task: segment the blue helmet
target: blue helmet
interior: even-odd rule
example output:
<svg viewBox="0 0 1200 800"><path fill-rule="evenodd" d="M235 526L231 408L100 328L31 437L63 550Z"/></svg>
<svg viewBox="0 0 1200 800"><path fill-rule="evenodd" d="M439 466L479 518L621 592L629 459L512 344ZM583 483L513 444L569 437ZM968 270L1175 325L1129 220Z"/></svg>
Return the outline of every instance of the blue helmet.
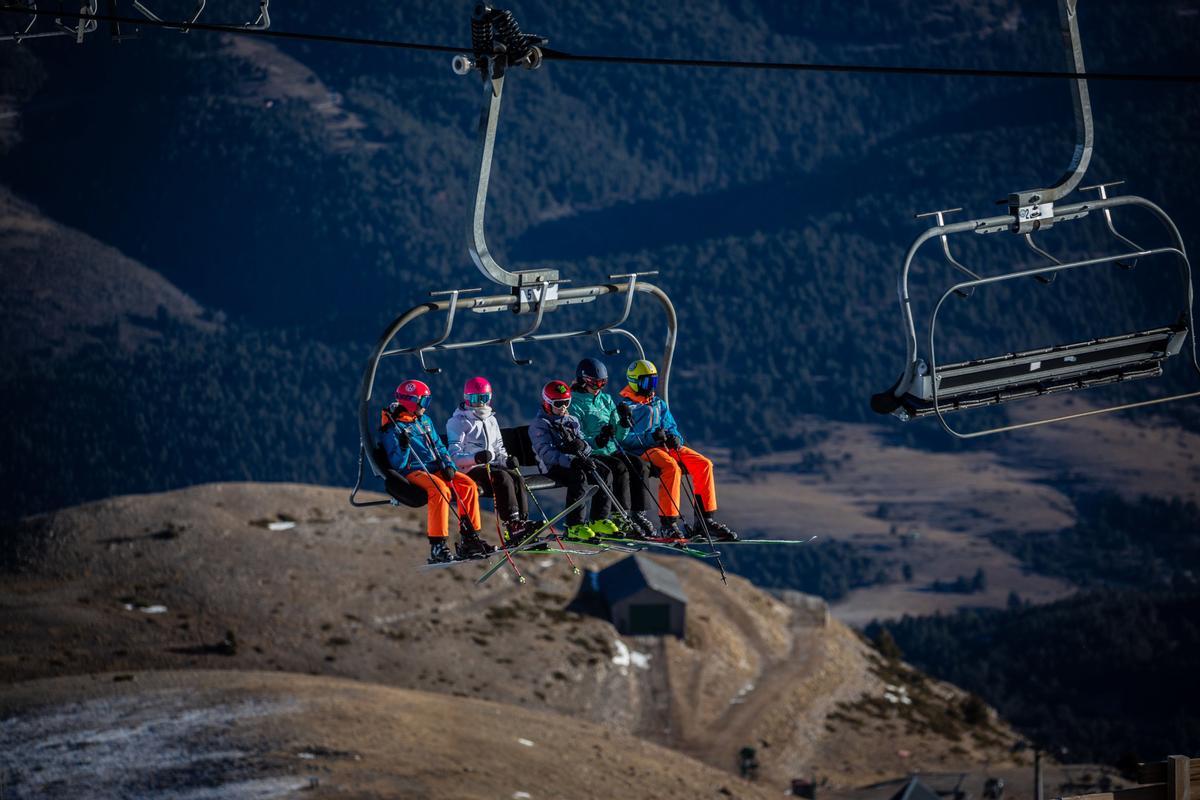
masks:
<svg viewBox="0 0 1200 800"><path fill-rule="evenodd" d="M608 378L608 371L605 365L601 360L594 358L585 358L579 362L576 372L576 378L581 382L585 381L596 382L607 382Z"/></svg>

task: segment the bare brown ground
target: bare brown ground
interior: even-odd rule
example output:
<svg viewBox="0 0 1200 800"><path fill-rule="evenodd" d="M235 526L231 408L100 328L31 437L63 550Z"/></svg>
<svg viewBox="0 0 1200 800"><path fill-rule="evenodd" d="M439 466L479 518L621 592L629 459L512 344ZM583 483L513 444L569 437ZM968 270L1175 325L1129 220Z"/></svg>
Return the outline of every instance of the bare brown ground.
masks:
<svg viewBox="0 0 1200 800"><path fill-rule="evenodd" d="M117 683L110 674L38 681L0 689L0 765L7 767L7 785L14 795L54 798L107 797L236 798L522 798L762 798L779 796L776 790L752 784L645 741L586 722L509 705L378 686L340 679L275 673L182 671L127 674Z"/></svg>
<svg viewBox="0 0 1200 800"><path fill-rule="evenodd" d="M855 635L802 598L789 606L733 576L726 588L710 566L680 556L657 559L677 573L690 599L686 639L618 636L609 622L564 611L579 582L558 556L521 559L530 583L520 587L505 570L481 587L474 584L482 566L418 572L427 550L420 516L407 510L349 508L342 490L287 484L219 484L154 495L120 497L28 520L2 532L10 554L0 582L0 681L9 682L55 677L122 673L142 675L148 670L306 673L457 697L478 698L561 715L678 749L728 771L740 746L764 741L764 778L777 785L819 766L833 785L852 786L890 774L877 756L878 736L849 725L828 724L838 705L884 696L884 681L872 672L870 652ZM984 754L949 738L896 730L897 739L935 765L972 764ZM947 686L937 703L953 709L963 696ZM283 515L295 523L289 530L268 530ZM585 559L589 567L612 562L614 555ZM889 712L871 724L886 724Z"/></svg>

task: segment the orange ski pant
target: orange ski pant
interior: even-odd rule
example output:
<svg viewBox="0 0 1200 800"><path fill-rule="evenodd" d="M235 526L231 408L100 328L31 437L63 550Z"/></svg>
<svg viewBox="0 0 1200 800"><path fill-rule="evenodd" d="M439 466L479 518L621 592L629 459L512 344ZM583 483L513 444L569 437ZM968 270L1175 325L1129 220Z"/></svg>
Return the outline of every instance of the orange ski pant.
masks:
<svg viewBox="0 0 1200 800"><path fill-rule="evenodd" d="M481 524L477 485L469 476L461 472L456 472L452 481L448 483L440 476L418 470L408 473L405 477L414 485L424 489L428 497L427 512L428 538L447 538L449 529L449 502L452 496L450 483L458 500L457 507L458 514L472 524L475 530L481 530Z"/></svg>
<svg viewBox="0 0 1200 800"><path fill-rule="evenodd" d="M708 458L689 448L683 447L673 450L655 447L645 451L641 456L660 471L658 499L660 514L667 516L683 516L680 500L680 486L682 478L681 462L691 477L696 497L703 511L712 512L717 510L716 488L713 476L713 464Z"/></svg>

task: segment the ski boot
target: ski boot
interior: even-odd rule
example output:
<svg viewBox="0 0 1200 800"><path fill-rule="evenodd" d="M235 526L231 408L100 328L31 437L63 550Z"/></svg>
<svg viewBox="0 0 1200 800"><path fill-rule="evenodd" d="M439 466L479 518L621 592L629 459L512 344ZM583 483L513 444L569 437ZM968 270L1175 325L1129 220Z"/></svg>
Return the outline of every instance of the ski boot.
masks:
<svg viewBox="0 0 1200 800"><path fill-rule="evenodd" d="M601 519L587 523L594 534L603 538L621 538L623 534L622 527L610 519Z"/></svg>
<svg viewBox="0 0 1200 800"><path fill-rule="evenodd" d="M455 559L447 545L445 538L430 538L430 554L427 560L427 564L449 563Z"/></svg>
<svg viewBox="0 0 1200 800"><path fill-rule="evenodd" d="M646 538L654 536L655 532L655 528L653 524L644 512L633 512L631 521L638 530L642 538Z"/></svg>
<svg viewBox="0 0 1200 800"><path fill-rule="evenodd" d="M613 521L619 529L615 536L628 539L637 540L644 539L645 537L642 529L632 517L619 514L613 517Z"/></svg>
<svg viewBox="0 0 1200 800"><path fill-rule="evenodd" d="M537 528L531 521L522 519L518 516L514 515L504 526L507 533L507 539L504 547L511 548L516 547L524 543L529 536L532 535Z"/></svg>
<svg viewBox="0 0 1200 800"><path fill-rule="evenodd" d="M584 523L569 526L566 531L566 538L581 541L589 541L596 538L596 533L588 524Z"/></svg>
<svg viewBox="0 0 1200 800"><path fill-rule="evenodd" d="M715 542L735 542L739 540L739 535L723 523L716 521L710 514L705 514L702 522L696 520L688 529L689 537L694 541L707 541L705 530L707 528L707 535Z"/></svg>
<svg viewBox="0 0 1200 800"><path fill-rule="evenodd" d="M460 538L456 547L457 557L461 560L476 558L485 558L497 549L481 539L478 531L464 527L460 532Z"/></svg>
<svg viewBox="0 0 1200 800"><path fill-rule="evenodd" d="M661 540L670 539L687 539L686 533L681 528L677 517L669 516L662 516L660 519L660 527L653 538Z"/></svg>

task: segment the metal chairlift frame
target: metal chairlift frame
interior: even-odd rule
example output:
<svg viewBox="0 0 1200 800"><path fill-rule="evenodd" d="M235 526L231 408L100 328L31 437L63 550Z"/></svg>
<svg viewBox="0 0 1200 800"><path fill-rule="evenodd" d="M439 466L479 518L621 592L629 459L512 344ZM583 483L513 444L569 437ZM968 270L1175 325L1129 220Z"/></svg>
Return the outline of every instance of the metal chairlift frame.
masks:
<svg viewBox="0 0 1200 800"><path fill-rule="evenodd" d="M658 272L610 274L608 283L568 288L556 269L510 271L496 262L487 244L485 224L486 202L506 69L517 65L536 70L541 62L541 52L536 46L514 57L503 42L479 41L475 33L482 14L498 14L480 3L473 21L473 38L476 44L475 58L456 56L451 67L460 76L478 68L483 77L485 100L479 128L479 167L468 233L468 250L475 265L487 278L509 289L509 294L465 298L480 288L431 292L432 301L416 305L397 317L384 331L370 354L360 384L358 417L360 440L358 479L350 498L352 506L400 505L396 498L384 501L356 501L362 480L364 459L376 476L384 480L390 465L379 462L375 449L376 436L374 383L382 359L398 356L415 356L423 371L434 375L441 370L425 360L429 353L488 347L507 347L510 360L521 367L533 361L519 356L514 346L519 344L594 337L605 355L619 355L620 348L605 346L604 333L624 337L643 359L646 351L637 336L625 328L636 294L647 294L658 302L666 316L667 331L659 367L659 396L668 399L670 371L677 339L678 318L671 300L662 289L642 279ZM556 332L539 332L548 312L566 305L586 304L610 296L623 299L619 315L599 326ZM463 310L481 314L507 311L531 317L531 321L512 335L449 343L458 314ZM444 324L438 336L417 345L392 346L403 329L416 320L437 312L445 312Z"/></svg>
<svg viewBox="0 0 1200 800"><path fill-rule="evenodd" d="M254 21L243 24L243 28L251 30L268 30L270 26L269 7L270 0L259 0L259 15ZM175 30L185 34L191 32L191 26L197 22L204 11L206 7L207 0L196 0L196 8L191 18L182 22L178 25L163 26L169 30ZM155 22L164 22L164 20L155 13L140 0L133 0L132 7L147 18Z"/></svg>
<svg viewBox="0 0 1200 800"><path fill-rule="evenodd" d="M1147 199L1131 195L1109 197L1108 189L1123 182L1104 183L1080 189L1097 191L1097 200L1057 206L1057 202L1079 186L1091 160L1094 144L1092 112L1086 79L1071 81L1077 143L1068 170L1052 187L1013 193L1006 201L1008 214L948 224L944 216L962 209L946 209L920 214L917 218L936 217L937 224L919 234L907 252L897 284L907 351L905 371L893 387L873 398L872 405L879 413L891 413L905 420L934 413L945 431L958 438L967 439L1200 396L1196 391L969 432L958 431L946 421L945 412L1161 374L1161 361L1180 352L1187 336L1191 332L1191 365L1200 376L1196 350L1191 267L1178 227L1164 210ZM1127 270L1150 256L1174 256L1184 277L1186 303L1175 325L1144 332L939 367L935 347L937 316L949 296L969 297L977 288L1031 277L1048 284L1058 273L1113 263ZM1028 247L1048 262L1044 267L1016 268L1000 275L984 277L959 262L951 252L948 237L965 233L989 234L1007 231L1022 236ZM908 284L913 262L922 245L938 238L945 262L969 278L948 288L934 305L925 342L930 360L921 359ZM1102 212L1107 230L1129 250L1118 254L1063 262L1038 246L1032 234L1060 223L1082 219L1094 212ZM1117 231L1113 221L1113 208L1136 207L1149 211L1165 228L1171 241L1165 246L1144 249ZM1018 373L963 392L967 400L952 406L943 405L943 397L953 393L939 390L948 369L960 375L983 371L998 364L1011 365ZM1063 37L1072 72L1086 72L1077 21L1077 0L1057 0ZM1061 368L1042 371L1043 362L1058 359ZM1130 358L1129 351L1140 345L1142 358ZM1078 360L1081 355L1090 358L1085 369ZM1005 394L1005 386L1018 389Z"/></svg>
<svg viewBox="0 0 1200 800"><path fill-rule="evenodd" d="M25 4L30 12L29 19L23 30L0 35L0 41L12 41L18 44L28 39L45 38L63 36L73 36L77 43L81 43L86 35L93 33L98 29L98 20L81 18L73 25L67 25L60 17L53 20L56 30L32 32L38 18L36 0L25 0ZM79 5L81 14L95 16L98 12L98 0L82 0Z"/></svg>

